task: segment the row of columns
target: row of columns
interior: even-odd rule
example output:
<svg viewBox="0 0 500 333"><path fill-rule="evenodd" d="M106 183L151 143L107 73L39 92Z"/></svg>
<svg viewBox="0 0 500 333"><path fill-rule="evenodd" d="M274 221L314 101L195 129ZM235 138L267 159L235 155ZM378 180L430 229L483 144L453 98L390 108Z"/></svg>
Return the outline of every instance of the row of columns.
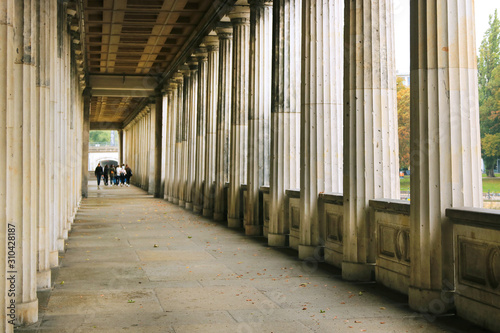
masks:
<svg viewBox="0 0 500 333"><path fill-rule="evenodd" d="M298 254L301 259L318 258L325 241L325 226L320 225L318 205L320 192L342 193L344 230L342 274L345 279L366 281L372 278L376 255L374 222L369 212L369 201L375 199L399 199L398 144L392 0L346 0L342 1L238 0L228 14L203 41L193 55L165 85L164 104L166 108L165 169L164 198L215 220L227 222L229 227L244 227L247 235L267 235L270 246L285 246L290 231L285 190L300 189L300 234ZM468 27L473 27L473 10L468 0L418 2L411 1L412 88L412 157L411 250L412 272L410 302L413 308L422 309L443 288L443 279L454 280L443 272L452 272L447 265L453 261L449 250L452 242L450 227L444 215L446 208L459 205L481 206L477 88L475 76L474 37L457 22L464 16ZM260 187L270 185L270 219L268 231L261 226ZM243 208L242 187L246 183L246 200ZM434 263L439 267L431 271Z"/></svg>
<svg viewBox="0 0 500 333"><path fill-rule="evenodd" d="M76 63L67 21L65 4L56 0L46 1L9 0L0 2L0 197L0 242L5 245L0 249L0 293L6 297L0 297L0 332L13 332L13 326L35 323L38 319L38 303L36 291L51 288L51 268L59 265L59 251L63 251L82 194L82 148L85 144L83 133L84 119L83 106L84 100L79 82Z"/></svg>

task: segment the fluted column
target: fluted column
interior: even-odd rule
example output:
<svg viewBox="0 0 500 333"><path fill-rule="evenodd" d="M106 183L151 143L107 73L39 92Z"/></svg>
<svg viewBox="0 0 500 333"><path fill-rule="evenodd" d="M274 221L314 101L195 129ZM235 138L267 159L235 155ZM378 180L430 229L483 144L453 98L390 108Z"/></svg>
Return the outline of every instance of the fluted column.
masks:
<svg viewBox="0 0 500 333"><path fill-rule="evenodd" d="M169 146L170 152L169 166L168 197L168 202L174 202L175 193L176 171L177 158L176 153L176 145L177 113L176 105L177 101L177 84L171 79L169 83L169 103L168 107L169 117L169 138L170 142Z"/></svg>
<svg viewBox="0 0 500 333"><path fill-rule="evenodd" d="M162 161L162 152L163 148L162 144L163 110L163 95L160 90L155 97L155 105L154 103L155 110L152 127L154 131L154 198L160 198L162 193L161 188L162 183L161 179Z"/></svg>
<svg viewBox="0 0 500 333"><path fill-rule="evenodd" d="M49 41L49 10L48 3L44 2L39 4L40 15L39 36L40 43L38 49L37 63L39 90L39 104L38 115L40 123L39 132L39 165L38 169L39 173L39 186L38 193L39 197L38 244L38 258L37 289L47 289L51 287L51 274L49 254L50 250L49 223L50 223L49 212L49 200L48 187L49 185L48 178L49 134L49 122L48 118L49 108L49 91L50 87L49 62L45 60L50 54ZM74 167L77 173L78 168Z"/></svg>
<svg viewBox="0 0 500 333"><path fill-rule="evenodd" d="M14 262L9 262L7 269L8 277L15 276L16 294L11 299L15 299L16 307L15 320L17 324L23 325L35 323L38 319L38 302L36 292L36 242L37 228L36 221L31 215L31 192L32 168L31 154L32 146L30 137L31 125L34 120L31 112L32 108L33 94L36 88L35 79L32 75L32 66L35 66L31 46L35 46L38 41L33 39L32 31L32 21L37 23L37 14L31 2L16 1L11 4L12 16L12 34L6 36L13 42L8 50L7 61L12 62L8 65L7 72L8 77L6 122L7 128L7 166L4 170L6 174L6 213L7 231L14 235L15 241L9 244L5 243L9 251L15 252Z"/></svg>
<svg viewBox="0 0 500 333"><path fill-rule="evenodd" d="M198 94L198 63L194 58L190 58L188 63L190 75L189 94L189 104L187 109L189 114L188 121L188 143L189 147L187 167L186 196L186 208L192 210L193 208L193 199L194 195L196 170L197 165L196 156L196 146L197 136L196 132L197 126L197 116Z"/></svg>
<svg viewBox="0 0 500 333"><path fill-rule="evenodd" d="M343 25L343 2L339 0L318 2L314 0L303 0L302 23L303 36L302 41L302 65L301 150L301 190L299 258L303 259L314 256L315 249L321 245L323 234L321 236L318 215L318 196L320 192L342 192L342 134L342 57L343 41L342 37Z"/></svg>
<svg viewBox="0 0 500 333"><path fill-rule="evenodd" d="M175 110L177 121L174 123L176 127L176 145L175 143L176 151L176 164L175 171L174 194L174 198L173 203L178 205L181 200L181 195L183 192L181 194L182 175L183 162L182 139L182 130L184 117L183 116L183 86L184 82L183 77L181 73L176 73L174 77L177 85L177 90L174 92L176 97Z"/></svg>
<svg viewBox="0 0 500 333"><path fill-rule="evenodd" d="M90 103L91 97L90 92L90 88L86 88L83 94L83 100L84 104L83 107L83 114L82 149L82 164L81 168L82 176L82 197L87 199L88 195L88 180L89 174L88 167L89 169L88 162L89 143L90 121Z"/></svg>
<svg viewBox="0 0 500 333"><path fill-rule="evenodd" d="M266 0L250 0L250 47L249 90L249 120L248 155L247 199L246 201L244 226L246 235L262 235L262 227L260 221L259 189L263 184L269 184L270 162L270 138L271 94L271 83L272 33L272 1Z"/></svg>
<svg viewBox="0 0 500 333"><path fill-rule="evenodd" d="M233 44L232 37L233 30L231 24L226 22L220 23L216 30L219 40L219 77L217 109L217 124L215 180L215 198L213 219L217 221L221 221L225 220L225 208L224 189L225 183L229 181L229 149L231 110L232 60L232 50Z"/></svg>
<svg viewBox="0 0 500 333"><path fill-rule="evenodd" d="M375 221L371 220L369 212L369 199L399 199L399 167L395 60L393 13L392 0L356 1L345 0L345 39L348 46L344 50L346 61L344 65L344 202L344 232L342 274L345 280L370 280L373 272L376 255L375 243L373 239Z"/></svg>
<svg viewBox="0 0 500 333"><path fill-rule="evenodd" d="M268 235L268 244L272 246L285 246L290 227L287 218L287 207L285 191L289 189L298 189L300 185L300 114L301 104L300 100L301 90L301 25L295 22L301 22L302 12L302 0L293 1L287 0L273 0L273 66L271 118L271 152L270 193L270 217Z"/></svg>
<svg viewBox="0 0 500 333"><path fill-rule="evenodd" d="M234 228L242 227L242 216L243 210L241 192L241 184L246 183L247 179L248 132L248 105L249 99L248 95L249 81L249 61L250 11L249 6L245 5L236 5L229 16L233 25L233 66L231 116L230 164L230 185L228 195L228 226Z"/></svg>
<svg viewBox="0 0 500 333"><path fill-rule="evenodd" d="M173 141L172 142L173 129L172 125L173 121L172 102L172 97L173 89L171 84L169 83L166 88L166 93L165 98L167 99L166 104L165 116L166 118L165 127L166 125L165 136L165 181L164 198L168 201L172 201L171 184L173 180L172 175L172 171L174 168L175 158L175 154L172 153Z"/></svg>
<svg viewBox="0 0 500 333"><path fill-rule="evenodd" d="M8 156L9 150L7 146L8 142L8 113L12 104L11 98L8 93L13 91L9 87L11 83L13 66L12 56L13 50L12 2L2 1L0 4L0 171L0 244L8 244L8 221L7 208L8 188L7 184L8 176L6 171L8 170ZM11 311L6 309L10 304L10 300L5 296L8 288L6 284L11 284L7 281L8 259L8 253L7 246L3 245L0 249L0 292L3 297L0 297L0 307L2 310L0 313L0 331L9 333L13 332L13 325L6 322L11 319L5 315Z"/></svg>
<svg viewBox="0 0 500 333"><path fill-rule="evenodd" d="M194 213L201 213L203 208L203 187L205 176L205 160L206 138L207 97L207 74L208 60L206 50L205 48L201 48L196 51L196 56L198 63L198 71L197 106L196 140L195 177L195 181L193 195L193 209Z"/></svg>
<svg viewBox="0 0 500 333"><path fill-rule="evenodd" d="M58 53L57 38L57 21L52 18L57 17L57 1L49 1L48 8L50 18L49 23L49 44L50 52L53 56L48 57L50 78L54 78L50 83L48 122L49 129L48 152L49 163L48 167L49 173L48 177L49 183L49 218L51 222L49 225L50 247L49 259L51 267L55 267L59 265L59 257L57 240L58 236L57 228L59 223L59 219L57 207L58 198L57 196L56 169L60 164L57 163L56 130L56 118L57 80L55 79L57 75L57 56L54 56ZM85 124L83 131L85 136Z"/></svg>
<svg viewBox="0 0 500 333"><path fill-rule="evenodd" d="M219 61L219 40L217 36L210 35L204 38L204 43L207 47L208 55L207 93L206 112L206 141L205 164L205 180L203 194L203 216L212 218L214 209L213 184L215 180L215 169L217 122L217 110Z"/></svg>
<svg viewBox="0 0 500 333"><path fill-rule="evenodd" d="M190 84L191 74L187 66L183 66L181 71L183 75L182 94L182 99L179 99L180 114L182 119L180 131L181 135L181 173L179 189L179 206L184 207L186 206L187 192L187 184L189 169L189 144L188 140L189 134L189 116L190 94Z"/></svg>
<svg viewBox="0 0 500 333"><path fill-rule="evenodd" d="M474 10L472 1L460 0L449 1L439 0L422 1L410 0L411 50L410 74L411 78L411 126L410 149L411 180L410 249L411 268L409 298L410 307L419 311L429 311L437 299L442 300L442 290L454 289L454 254L452 224L445 216L445 210L450 207L482 207L482 194L477 72L474 27Z"/></svg>

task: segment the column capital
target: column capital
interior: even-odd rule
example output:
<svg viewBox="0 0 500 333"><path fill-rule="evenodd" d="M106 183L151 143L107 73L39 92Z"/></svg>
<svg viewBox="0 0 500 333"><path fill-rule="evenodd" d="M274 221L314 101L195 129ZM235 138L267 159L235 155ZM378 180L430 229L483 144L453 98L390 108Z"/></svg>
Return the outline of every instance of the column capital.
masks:
<svg viewBox="0 0 500 333"><path fill-rule="evenodd" d="M190 77L191 73L188 65L187 64L186 62L185 64L181 66L180 71L179 69L180 73L184 76L182 77Z"/></svg>
<svg viewBox="0 0 500 333"><path fill-rule="evenodd" d="M207 51L209 52L213 51L217 51L219 47L219 37L216 35L209 35L205 37L204 36L203 42L206 47Z"/></svg>
<svg viewBox="0 0 500 333"><path fill-rule="evenodd" d="M219 39L232 39L233 34L233 30L232 25L230 22L220 22L215 29L216 32Z"/></svg>
<svg viewBox="0 0 500 333"><path fill-rule="evenodd" d="M188 63L187 63L191 74L198 70L198 58L193 55L194 56L190 57Z"/></svg>
<svg viewBox="0 0 500 333"><path fill-rule="evenodd" d="M205 47L200 47L194 50L196 51L193 53L193 57L199 62L206 61L208 58L207 48Z"/></svg>
<svg viewBox="0 0 500 333"><path fill-rule="evenodd" d="M227 16L230 18L231 22L233 25L242 24L249 24L250 22L250 6L246 5L235 5L232 10Z"/></svg>

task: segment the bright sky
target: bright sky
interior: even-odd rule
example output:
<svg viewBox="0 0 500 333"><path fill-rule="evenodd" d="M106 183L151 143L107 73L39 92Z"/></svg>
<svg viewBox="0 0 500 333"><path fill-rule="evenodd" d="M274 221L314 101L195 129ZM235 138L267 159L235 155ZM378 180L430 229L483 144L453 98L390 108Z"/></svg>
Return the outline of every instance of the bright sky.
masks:
<svg viewBox="0 0 500 333"><path fill-rule="evenodd" d="M398 72L404 74L408 74L409 72L410 61L409 56L409 0L394 0L395 36L396 58L396 67ZM489 15L494 13L496 8L500 17L500 0L475 0L476 36L476 48L478 49L485 32L488 29Z"/></svg>

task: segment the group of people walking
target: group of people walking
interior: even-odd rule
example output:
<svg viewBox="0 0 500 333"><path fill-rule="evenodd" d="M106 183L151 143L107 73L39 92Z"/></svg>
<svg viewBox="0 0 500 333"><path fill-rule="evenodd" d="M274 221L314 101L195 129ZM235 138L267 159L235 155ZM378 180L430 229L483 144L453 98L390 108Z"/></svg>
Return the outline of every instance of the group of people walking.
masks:
<svg viewBox="0 0 500 333"><path fill-rule="evenodd" d="M104 170L99 162L95 170L95 175L97 178L98 189L100 189L101 178L103 178L105 186L111 185L112 186L130 186L130 179L132 175L132 169L127 165L122 164L122 166L118 165L116 167L112 164L109 166L105 165Z"/></svg>

